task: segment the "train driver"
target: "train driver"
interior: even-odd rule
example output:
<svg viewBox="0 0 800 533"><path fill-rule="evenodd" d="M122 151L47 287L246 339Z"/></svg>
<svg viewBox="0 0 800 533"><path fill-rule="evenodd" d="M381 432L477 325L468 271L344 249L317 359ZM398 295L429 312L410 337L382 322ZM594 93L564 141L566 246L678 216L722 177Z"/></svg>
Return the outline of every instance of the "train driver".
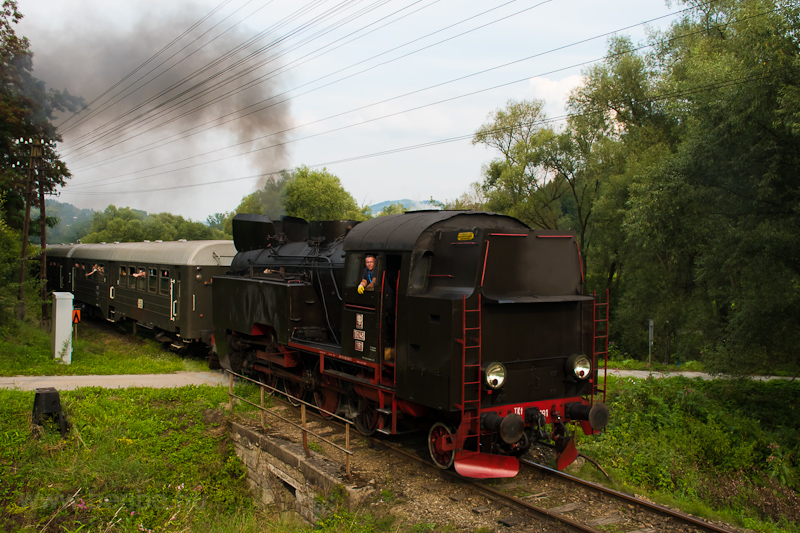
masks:
<svg viewBox="0 0 800 533"><path fill-rule="evenodd" d="M365 290L374 290L374 287L377 280L376 260L375 256L370 254L366 256L365 263L365 267L362 274L362 279L358 287L358 293L363 294Z"/></svg>

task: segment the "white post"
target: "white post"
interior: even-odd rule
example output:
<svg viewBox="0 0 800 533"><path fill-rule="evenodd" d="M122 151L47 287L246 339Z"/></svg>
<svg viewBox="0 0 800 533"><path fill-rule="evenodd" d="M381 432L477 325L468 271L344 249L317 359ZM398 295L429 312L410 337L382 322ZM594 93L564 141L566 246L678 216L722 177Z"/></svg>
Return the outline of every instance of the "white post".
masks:
<svg viewBox="0 0 800 533"><path fill-rule="evenodd" d="M68 292L53 292L53 358L60 359L67 364L71 364L72 352L73 310L73 294Z"/></svg>

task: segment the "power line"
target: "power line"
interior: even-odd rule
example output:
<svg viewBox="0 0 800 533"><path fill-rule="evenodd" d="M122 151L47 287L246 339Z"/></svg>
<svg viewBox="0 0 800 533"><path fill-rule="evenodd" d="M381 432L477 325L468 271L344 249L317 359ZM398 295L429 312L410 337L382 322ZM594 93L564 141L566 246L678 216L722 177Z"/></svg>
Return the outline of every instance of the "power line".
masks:
<svg viewBox="0 0 800 533"><path fill-rule="evenodd" d="M223 116L209 121L196 127L201 127L208 124L216 122L219 120L229 116L234 115L248 108L289 93L293 91L326 78L337 73L348 69L381 56L420 40L470 20L477 17L484 15L489 12L501 8L518 0L510 0L510 1L475 15L467 18L436 31L393 48L389 50L376 55L339 70L306 83L294 88L251 105L243 109L241 109ZM128 140L130 140L162 125L167 124L179 118L184 117L193 112L208 106L230 96L264 82L280 74L289 70L288 68L282 72L274 73L277 71L273 71L267 74L249 82L243 86L234 89L227 93L216 98L211 102L199 106L190 111L185 113L179 117L176 117L154 127L122 140L103 147L99 150L104 150L110 148ZM384 64L386 64L406 56L436 45L451 39L465 34L470 32L465 32L431 45L426 46L408 54L374 66L346 77L306 92L284 100L285 101L295 98L333 84L343 80L373 69ZM248 72L228 78L207 89L209 92L242 76L248 73ZM196 98L193 96L177 104L172 108L184 105L194 100ZM518 14L533 8L526 8L514 14ZM475 31L489 24L486 24L469 31ZM85 154L79 158L79 160L84 159L89 156ZM490 23L491 24L509 17L504 17ZM162 115L172 110L168 109L161 112ZM271 105L255 111L260 111L273 106ZM256 68L263 66L264 62L257 64ZM373 32L369 32L357 38L360 38ZM313 58L314 60L324 54L321 54ZM305 62L301 62L293 67L294 68ZM315 53L323 48L318 49L311 53ZM248 116L253 113L249 113L241 117ZM353 39L347 43L352 42L357 39ZM546 0L545 3L553 0ZM382 28L389 24L385 24ZM542 4L537 4L535 7ZM333 51L331 49L327 52ZM101 162L97 164L104 164ZM283 101L277 103L283 103ZM513 14L508 16L513 16ZM227 121L226 123L231 121Z"/></svg>
<svg viewBox="0 0 800 533"><path fill-rule="evenodd" d="M297 126L278 131L252 139L163 164L90 182L92 184L110 180L187 161L192 159L237 147L305 127L396 100L411 95L459 81L531 59L614 34L638 26L650 23L675 14L669 14L589 38L487 69L380 101L369 104ZM247 152L259 151L284 145L293 142L297 142L332 132L413 111L450 101L526 81L534 77L544 76L558 72L575 68L603 60L605 57L584 62L515 80L455 97L442 100L429 104L386 115L302 138L272 145ZM200 164L206 164L245 154L238 154ZM160 146L183 139L177 139L160 144ZM284 103L287 99L277 103ZM191 167L184 167L179 170Z"/></svg>
<svg viewBox="0 0 800 533"><path fill-rule="evenodd" d="M675 91L651 96L644 100L655 101L671 98L681 98L691 95L714 91L718 89L771 78L783 72L797 70L793 67L789 66L784 68L775 70L764 76L758 75L742 77L731 80L713 82L705 85L681 91ZM471 134L464 135L403 147L330 161L309 166L313 168L370 158L383 156L401 152L470 139L475 135ZM263 177L278 174L282 171L276 171L248 176L218 180L196 184L121 192L125 194L165 191L180 188L189 188ZM130 179L122 182L133 181L170 173L200 165L220 161L241 155L237 154L212 161ZM388 117L407 112L407 110L366 121L309 136L302 140ZM579 114L569 114L534 122L540 124L559 121ZM611 54L601 58L564 68L560 70L597 62L624 54ZM699 33L692 32L680 36L662 40L660 43L681 39ZM80 194L102 195L120 192L109 191L94 191ZM525 79L496 86L489 89L505 86L529 79L527 76ZM659 43L655 43L632 49L636 51L652 46ZM415 109L436 105L442 102L435 102ZM279 145L273 145L259 150L272 148ZM69 193L76 194L74 187ZM762 16L764 13L749 17ZM549 74L557 71L552 71L541 75ZM444 101L450 100L461 97L456 97Z"/></svg>
<svg viewBox="0 0 800 533"><path fill-rule="evenodd" d="M285 68L280 72L275 73L279 68L248 82L237 88L215 98L211 101L202 104L177 116L171 118L163 122L122 140L115 141L88 154L84 154L75 160L78 161L85 159L97 153L108 149L133 139L148 132L181 119L195 112L219 102L230 96L232 96L266 81L268 81L278 75L289 71L309 61L365 36L426 8L442 0L434 0L429 4L424 6L410 13L408 13L373 30L339 45L314 57L301 62L299 60L291 62L295 65ZM108 160L92 163L86 167L79 167L78 170L83 170L89 168L93 168L118 161L131 156L127 154L137 155L146 151L150 147L163 146L165 139L181 135L187 132L207 125L217 123L212 127L201 130L196 133L219 127L240 118L244 118L254 113L267 109L272 106L263 107L242 115L236 115L246 110L305 86L330 76L364 62L384 54L384 53L375 56L321 77L296 87L250 105L217 118L209 120L204 123L175 134L141 147L119 154ZM158 115L147 120L151 121L170 112L177 107L181 107L191 102L203 94L185 99L169 109L161 111ZM247 72L227 79L205 90L206 93L211 92L222 85L247 74ZM370 25L381 21L406 9L411 6L406 6L383 18L370 24ZM323 49L330 45L326 45L300 58L302 59ZM220 123L217 121L227 118L233 116L233 119ZM362 28L344 37L345 38L364 29ZM412 5L416 4L424 0L419 0ZM256 66L262 66L264 62ZM192 135L183 137L187 138Z"/></svg>
<svg viewBox="0 0 800 533"><path fill-rule="evenodd" d="M320 4L325 0L316 0L310 4L294 12L277 23L262 31L187 76L127 111L108 121L104 124L70 142L78 142L95 136L94 140L87 140L86 144L76 147L74 151L87 147L99 139L114 133L113 124L157 101L191 80L207 72L243 51L248 47L265 38L290 22L310 11L314 3ZM335 6L282 36L273 40L255 51L214 73L151 109L116 127L124 127L172 101L196 89L211 80L246 63L256 56L263 54L293 36L298 35L320 23L347 4L356 3L363 0L344 0ZM157 75L147 82L124 96L126 97L150 83L170 70L189 57L188 56ZM381 5L389 0L380 0L372 5ZM190 53L190 56L199 51L202 47ZM221 34L211 40L219 38Z"/></svg>

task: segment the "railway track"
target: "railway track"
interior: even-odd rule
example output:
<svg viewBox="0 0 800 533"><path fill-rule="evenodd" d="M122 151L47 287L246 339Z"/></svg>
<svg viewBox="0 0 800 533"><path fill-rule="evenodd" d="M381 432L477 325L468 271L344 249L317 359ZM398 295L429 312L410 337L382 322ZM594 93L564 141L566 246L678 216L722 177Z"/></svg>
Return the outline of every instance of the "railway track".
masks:
<svg viewBox="0 0 800 533"><path fill-rule="evenodd" d="M453 471L436 468L429 459L426 446L389 444L384 439L366 438L367 447L384 450L406 463L413 462L426 470L428 479L443 479L448 483L428 483L428 491L442 493L439 503L440 508L469 501L474 514L487 513L496 518L498 524L520 531L574 531L600 533L610 529L618 533L697 532L737 533L730 527L712 523L555 470L522 458L520 473L514 478L481 481L464 478ZM325 427L342 429L342 425L309 412L308 417ZM295 410L289 403L278 399L278 403ZM539 525L546 529L530 529Z"/></svg>
<svg viewBox="0 0 800 533"><path fill-rule="evenodd" d="M495 503L505 507L512 513L498 521L506 526L514 526L526 523L524 515L528 514L558 525L567 531L601 533L600 527L613 525L616 531L630 533L654 533L662 531L736 533L733 529L708 522L675 510L649 502L523 459L521 463L526 469L537 474L538 479L530 480L521 469L519 477L498 481L485 482L464 478L450 470L444 471L437 469L427 460L418 455L379 441L374 441L375 445L425 466L489 496ZM555 480L569 486L557 487L549 483L543 491L540 482L544 479Z"/></svg>

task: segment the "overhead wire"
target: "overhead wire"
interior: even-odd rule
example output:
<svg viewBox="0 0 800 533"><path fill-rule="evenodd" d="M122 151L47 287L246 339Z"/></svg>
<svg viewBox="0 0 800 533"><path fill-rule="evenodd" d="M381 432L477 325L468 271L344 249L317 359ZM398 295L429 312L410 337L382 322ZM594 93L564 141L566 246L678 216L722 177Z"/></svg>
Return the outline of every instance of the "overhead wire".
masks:
<svg viewBox="0 0 800 533"><path fill-rule="evenodd" d="M310 168L319 168L371 158L378 157L467 140L474 139L474 133L441 139L359 155L307 165ZM286 170L280 170L230 178L218 179L204 182L146 189L134 189L126 191L113 191L114 194L130 194L160 192L172 190L193 188L253 179L261 179L267 177L279 175ZM700 87L684 91L675 91L652 96L646 99L655 101L714 91L724 87L730 87L740 84L767 79L775 74L768 76L751 76L723 82L716 82ZM526 123L530 125L539 125L557 122L581 115L572 113ZM87 195L107 195L113 193L106 191L93 191L91 192L79 192L76 194ZM786 66L778 71L798 70L792 66ZM506 127L489 130L495 132L503 131L511 127Z"/></svg>
<svg viewBox="0 0 800 533"><path fill-rule="evenodd" d="M268 138L349 114L396 100L415 94L436 88L531 59L601 38L667 17L674 16L674 13L628 26L542 52L443 82L409 92L390 98L368 104L296 126L291 127L227 146L162 164L122 174L115 175L90 182L94 184L112 180L129 175L156 169L190 160L202 156L219 152ZM549 71L543 72L451 98L446 99L364 121L357 123L278 144L256 149L251 149L247 153L273 148L291 142L296 142L332 132L413 111L450 101L526 81L534 77L539 77L575 68L599 61L604 58L599 58ZM216 162L240 155L235 155L209 162ZM184 167L176 170L180 170L191 167Z"/></svg>
<svg viewBox="0 0 800 533"><path fill-rule="evenodd" d="M234 0L224 0L198 21L193 24L177 37L158 51L121 79L102 93L86 104L78 111L71 114L55 127L60 128L70 121L78 116L85 110L102 98L140 70L184 37L190 33L218 11ZM62 134L66 130L61 130Z"/></svg>
<svg viewBox="0 0 800 533"><path fill-rule="evenodd" d="M337 71L321 77L311 81L289 90L283 92L277 95L274 95L269 98L263 100L245 108L244 109L257 105L263 102L266 102L270 100L289 93L302 87L320 80L352 67L361 63L372 60L385 54L417 41L428 37L434 34L445 30L457 25L465 22L472 19L504 6L517 1L518 0L510 0L505 3L485 11L473 16L469 17L458 22L450 25L435 32L432 32L426 35L408 42L384 52L375 55L371 57L344 68ZM236 88L229 92L219 97L215 98L215 100L199 106L192 110L192 112L201 109L219 101L224 98L231 95L236 94L241 91L248 89L255 85L259 83L262 83L268 80L275 76L270 76L270 74L275 74L275 72L273 71L251 81L252 82L247 82L251 85L246 84L240 88ZM99 150L107 149L121 143L131 139L146 132L150 131L156 128L151 128L143 132L138 133L140 134L133 135L129 137L118 142L114 142L113 144L106 146L100 148ZM201 127L208 124L216 122L229 116L238 113L244 110L238 110L226 115L210 120L205 123L196 127ZM170 119L166 122L161 125L170 123L176 119L181 118L188 115L190 113L188 112L176 118ZM240 77L237 75L221 82L217 85L221 85L224 83L226 83L231 80ZM178 105L182 105L193 100L195 98L191 97L185 101L178 104ZM370 68L355 74L356 75L381 65L377 65ZM420 49L414 52L415 53L429 47L434 45L430 45ZM531 8L527 8L523 10L516 13L517 14L522 13L520 12L526 11ZM369 32L357 38L360 38L373 32ZM268 106L257 111L263 110L273 106ZM314 91L307 91L302 94L307 94ZM217 86L212 87L208 90L214 90ZM478 29L486 25L482 25L474 29ZM165 113L171 111L171 109L163 111ZM329 84L322 87L318 87L317 90L326 86L331 85ZM249 113L242 116L248 116L253 113ZM336 82L343 80L348 78L342 78ZM85 156L77 160L81 160L86 158ZM353 39L347 42L352 42L357 39ZM319 51L321 49L318 49L311 53ZM303 63L299 63L294 66L298 66ZM298 95L294 97L302 96L303 95ZM553 0L545 0L549 2ZM298 60L292 62L296 63ZM496 20L491 23L497 22ZM230 122L229 120L224 123ZM428 5L423 7L429 7ZM498 19L499 21L504 19ZM440 43L434 43L435 45ZM262 65L256 65L257 67ZM503 18L508 18L507 16ZM385 27L385 25L381 27ZM453 38L458 36L454 36ZM279 72L279 74L283 72ZM352 77L352 75L348 77ZM445 42L446 41L440 41ZM464 32L467 33L469 32ZM331 51L333 50L328 50ZM278 102L281 103L283 102ZM194 128L189 128L192 129Z"/></svg>
<svg viewBox="0 0 800 533"><path fill-rule="evenodd" d="M92 110L75 124L59 133L66 134L117 103L126 97L150 83L147 82L126 95L126 91L180 53L199 40L254 0L248 0L247 2L196 38L135 80L123 88L120 93L111 97L112 99L103 103L100 107ZM145 66L174 45L218 11L223 6L234 0L226 0L222 4L169 43L134 70L100 95L92 100L84 109L100 100ZM217 36L187 56L181 59L177 64L187 59L194 53L213 42ZM268 5L271 1L237 23L234 27ZM58 125L59 129L64 123ZM75 117L77 113L70 117Z"/></svg>
<svg viewBox="0 0 800 533"><path fill-rule="evenodd" d="M80 161L102 151L118 145L158 128L169 124L186 117L195 112L215 104L227 98L271 79L276 75L284 73L322 55L354 41L375 31L428 7L442 0L434 0L428 4L389 22L378 28L350 40L305 61L300 62L296 60L292 62L294 66L288 66L279 72L273 71L248 82L242 86L228 92L198 106L182 113L136 134L120 140L112 141L112 144L97 148L94 152L77 157L72 161ZM163 146L165 140L181 135L190 131L211 124L215 125L191 134L193 135L214 128L251 115L257 112L267 109L272 106L265 107L243 114L239 113L275 98L279 97L292 91L325 78L354 66L354 64L296 87L216 118L210 120L182 131L152 142L147 145L118 154L107 160L91 163L85 167L79 167L78 170L92 168L117 161L147 151L149 147ZM172 112L176 107L180 107L194 100L194 96L176 104L173 108L161 111L159 115L147 120L154 120L158 117ZM371 25L385 19L411 6L406 6L370 24ZM208 88L204 92L210 92L214 90L226 80ZM339 40L346 38L364 29L360 28L341 38ZM326 45L298 59L320 51L330 45ZM219 121L232 116L235 117L220 123ZM240 77L245 74L236 74L236 77ZM425 0L418 0L414 5ZM360 63L368 60L359 61L356 65ZM192 135L182 137L187 138Z"/></svg>
<svg viewBox="0 0 800 533"><path fill-rule="evenodd" d="M295 12L243 42L228 51L189 75L179 80L160 92L103 124L91 132L86 133L71 141L71 143L82 142L93 134L104 135L115 131L115 123L140 109L164 96L181 85L229 59L249 46L263 39L292 20L297 18L310 8L314 3L320 3L325 0L313 0L315 1ZM233 28L231 27L181 60L142 85L124 96L127 97L158 78L219 37ZM286 35L270 44L274 46L290 34Z"/></svg>
<svg viewBox="0 0 800 533"><path fill-rule="evenodd" d="M337 164L375 157L469 139L473 138L474 134L470 134L422 143L410 146L391 149L307 166L312 168ZM715 90L728 86L732 86L766 78L762 76L752 76L712 83L699 88L655 95L646 99L654 101L685 96ZM139 192L153 192L171 190L178 188L189 188L249 179L259 178L279 174L282 170L222 180L216 180L202 183L150 189L141 189L124 192L125 194ZM420 106L416 108L378 117L365 121L318 133L298 140L303 140L381 119L463 97L469 95L464 95ZM214 160L158 173L117 181L121 183L152 177L202 165L220 161L241 155L237 154ZM608 59L620 54L610 54L603 57L537 75L540 76ZM699 32L690 33L641 46L633 49L635 51L694 35ZM556 122L577 115L569 114L563 116L545 119L536 123ZM530 79L530 76L523 79L498 85L472 93L470 95ZM107 191L95 191L90 193L78 193L102 195L112 193ZM280 143L258 149L265 150L285 143ZM788 67L780 70L792 70ZM765 14L761 13L747 18Z"/></svg>

